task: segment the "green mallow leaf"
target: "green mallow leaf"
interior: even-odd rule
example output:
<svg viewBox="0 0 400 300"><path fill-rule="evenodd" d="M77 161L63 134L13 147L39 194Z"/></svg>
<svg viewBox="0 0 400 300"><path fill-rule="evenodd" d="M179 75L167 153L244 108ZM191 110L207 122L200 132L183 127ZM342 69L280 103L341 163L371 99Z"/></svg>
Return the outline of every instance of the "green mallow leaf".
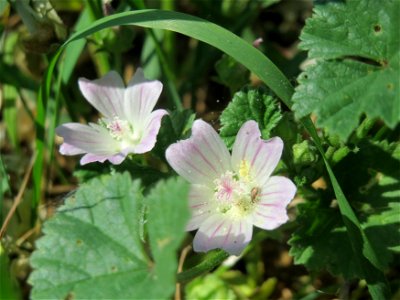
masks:
<svg viewBox="0 0 400 300"><path fill-rule="evenodd" d="M220 134L229 149L232 147L236 136L240 128L246 121L251 120L257 121L260 128L263 140L271 137L270 135L271 131L278 123L282 117L280 106L273 96L266 93L261 89L245 88L235 94L231 102L223 112L220 118L222 127L221 126Z"/></svg>
<svg viewBox="0 0 400 300"><path fill-rule="evenodd" d="M373 246L383 266L388 268L393 261L395 253L400 253L398 242L400 238L399 224L400 205L398 201L400 194L398 171L400 167L400 143L389 144L385 142L375 143L364 141L359 144L360 148L359 152L349 154L335 166L335 173L339 175L343 183L343 190L351 200L360 220L362 228ZM299 214L297 220L300 226L289 241L291 248L290 254L294 256L296 264L305 264L309 269L316 270L327 269L336 275L342 275L346 278L359 278L363 276L363 270L357 262L357 258L348 241L346 229L342 222L339 210L335 201L331 202L330 194L326 192L320 192L320 200L314 200L298 206Z"/></svg>
<svg viewBox="0 0 400 300"><path fill-rule="evenodd" d="M43 231L45 235L37 243L37 249L31 257L31 264L34 270L28 280L33 286L31 299L97 299L168 298L174 289L174 278L177 264L175 253L184 234L184 223L187 218L187 189L183 183L174 179L159 183L146 202L142 196L140 182L132 180L128 173L117 174L96 178L81 186L74 195L68 198L63 206L59 208L55 216L45 223ZM182 220L170 219L170 215L166 214L152 204L148 207L150 217L158 220L158 224L163 224L164 228L157 228L151 221L148 232L151 240L164 241L162 252L156 247L149 250L153 252L154 261L150 261L140 238L144 221L142 215L144 202L148 203L152 200L162 204L165 212L166 206L171 205L177 214L181 215ZM168 190L168 193L158 194L158 192ZM159 265L166 269L161 271Z"/></svg>
<svg viewBox="0 0 400 300"><path fill-rule="evenodd" d="M308 19L301 35L301 48L309 51L309 58L315 60L299 77L299 84L293 97L293 109L298 117L302 117L314 112L317 117L317 126L327 128L330 133L339 135L342 140L346 139L357 126L361 115L365 113L370 118L379 117L392 129L400 119L400 83L398 79L400 75L400 36L398 32L400 25L398 14L400 7L400 2L396 0L379 1L369 0L367 1L348 1L344 3L333 3L316 7L312 18Z"/></svg>

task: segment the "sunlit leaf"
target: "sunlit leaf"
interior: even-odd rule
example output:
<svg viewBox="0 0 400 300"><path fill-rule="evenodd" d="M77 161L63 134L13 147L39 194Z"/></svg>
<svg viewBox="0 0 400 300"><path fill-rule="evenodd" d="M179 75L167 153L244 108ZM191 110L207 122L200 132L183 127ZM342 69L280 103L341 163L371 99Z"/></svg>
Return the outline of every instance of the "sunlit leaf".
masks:
<svg viewBox="0 0 400 300"><path fill-rule="evenodd" d="M293 107L298 117L303 117L312 112L317 115L317 126L326 128L332 133L337 134L345 140L358 125L360 116L365 112L369 118L380 117L392 129L400 120L400 83L398 79L400 75L400 36L398 32L400 25L398 14L400 10L400 2L396 0L381 1L349 1L345 4L333 3L315 8L313 17L308 20L301 36L301 48L309 51L309 58L316 59L315 63L307 68L299 77L299 84L293 97Z"/></svg>
<svg viewBox="0 0 400 300"><path fill-rule="evenodd" d="M261 130L262 138L266 139L270 138L271 131L277 124L282 117L279 105L274 97L266 93L260 89L245 89L236 93L226 109L223 112L220 118L222 127L221 126L220 134L223 139L229 148L231 148L238 132L243 123L249 120L256 120Z"/></svg>
<svg viewBox="0 0 400 300"><path fill-rule="evenodd" d="M63 299L68 296L78 299L113 299L117 297L121 299L166 298L170 296L174 288L174 278L176 271L175 251L184 235L184 223L187 217L187 189L182 182L174 180L160 183L147 202L154 201L149 206L149 213L152 219L157 219L159 224L149 225L150 240L160 241L164 246L161 253L157 244L152 243L154 263L148 258L140 239L143 222L142 214L143 198L139 181L132 181L129 175L125 173L95 179L84 185L72 196L66 200L66 204L59 209L55 216L44 225L45 236L37 242L37 249L31 257L31 264L34 270L29 280L33 287L31 299ZM180 222L163 213L166 209L173 210L182 217ZM158 193L165 190L169 192L162 194ZM160 208L154 207L156 201Z"/></svg>

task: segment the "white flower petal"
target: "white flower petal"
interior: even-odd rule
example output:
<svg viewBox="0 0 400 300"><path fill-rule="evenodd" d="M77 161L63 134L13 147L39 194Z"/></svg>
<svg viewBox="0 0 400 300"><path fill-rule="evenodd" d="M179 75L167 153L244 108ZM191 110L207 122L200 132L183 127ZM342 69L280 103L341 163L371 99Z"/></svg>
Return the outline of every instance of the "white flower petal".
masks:
<svg viewBox="0 0 400 300"><path fill-rule="evenodd" d="M60 149L61 154L72 155L83 153L90 153L102 155L115 155L118 151L118 143L108 134L106 130L101 131L96 128L78 123L66 123L56 128L56 134L64 138L65 147L62 145Z"/></svg>
<svg viewBox="0 0 400 300"><path fill-rule="evenodd" d="M160 109L154 111L150 114L149 118L146 123L143 134L143 136L140 142L134 149L134 153L138 153L139 154L147 152L151 150L155 145L157 138L157 137L161 124L162 117L169 113L165 110Z"/></svg>
<svg viewBox="0 0 400 300"><path fill-rule="evenodd" d="M67 143L64 140L63 144L61 144L59 151L61 154L66 155L74 155L86 153L85 151Z"/></svg>
<svg viewBox="0 0 400 300"><path fill-rule="evenodd" d="M193 125L192 130L192 134L190 138L171 145L166 151L166 158L169 163L176 172L190 182L197 184L204 184L208 186L214 186L213 181L221 176L225 172L231 169L229 161L229 152L216 132L209 124L201 120L196 120Z"/></svg>
<svg viewBox="0 0 400 300"><path fill-rule="evenodd" d="M255 121L246 121L239 131L234 144L232 154L232 165L236 172L238 171L242 161L246 161L249 167L249 172L252 178L256 181L259 186L263 186L276 167L280 159L283 148L283 142L278 136L265 141L261 139L261 134L258 125Z"/></svg>
<svg viewBox="0 0 400 300"><path fill-rule="evenodd" d="M213 198L214 191L208 187L201 185L191 185L191 186L188 198L189 198L189 208L191 212L191 218L188 223L186 227L187 231L198 229L203 222L208 218L210 214L213 210L212 204L210 202Z"/></svg>
<svg viewBox="0 0 400 300"><path fill-rule="evenodd" d="M264 206L268 206L269 204L274 205L278 205L285 208L294 197L296 192L296 187L293 182L289 179L285 177L281 176L271 176L262 188L259 197L260 195L259 205L263 204Z"/></svg>
<svg viewBox="0 0 400 300"><path fill-rule="evenodd" d="M90 153L88 153L81 158L80 163L82 165L83 165L94 162L98 162L102 163L107 160L116 165L120 164L125 158L127 156L123 155L125 154L119 153L115 155L98 155Z"/></svg>
<svg viewBox="0 0 400 300"><path fill-rule="evenodd" d="M197 232L193 241L193 247L196 252L206 252L210 250L219 248L224 250L233 255L239 255L250 241L251 240L253 227L247 220L233 220L225 218L218 214L214 214L205 220Z"/></svg>
<svg viewBox="0 0 400 300"><path fill-rule="evenodd" d="M288 220L286 207L293 198L296 192L296 187L291 180L280 176L272 176L262 188L260 194L260 198L253 213L253 224L260 228L270 230L277 228Z"/></svg>
<svg viewBox="0 0 400 300"><path fill-rule="evenodd" d="M82 93L88 102L106 117L111 120L115 117L120 117L124 116L123 99L124 91L125 87L122 79L116 71L111 71L103 77L99 79L93 80L89 80L81 77L78 81L80 89Z"/></svg>
<svg viewBox="0 0 400 300"><path fill-rule="evenodd" d="M133 125L135 127L143 128L145 123L151 112L155 106L158 99L161 93L163 86L161 82L157 80L152 81L145 79L143 74L143 70L139 68L135 73L133 78L129 82L124 94L124 107L125 119L130 121Z"/></svg>

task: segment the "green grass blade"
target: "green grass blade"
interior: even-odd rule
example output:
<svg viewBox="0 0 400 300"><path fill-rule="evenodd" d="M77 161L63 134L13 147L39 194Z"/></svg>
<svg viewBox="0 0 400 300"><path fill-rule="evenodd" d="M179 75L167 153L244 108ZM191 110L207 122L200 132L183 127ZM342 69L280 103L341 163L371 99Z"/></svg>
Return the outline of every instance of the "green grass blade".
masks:
<svg viewBox="0 0 400 300"><path fill-rule="evenodd" d="M4 200L4 196L6 193L10 193L11 189L10 187L9 178L4 165L2 157L0 152L0 223L3 224L3 222L5 215L3 217Z"/></svg>
<svg viewBox="0 0 400 300"><path fill-rule="evenodd" d="M43 165L45 152L45 130L46 112L48 99L50 95L51 85L51 79L57 62L60 56L64 49L63 47L60 47L51 60L44 76L44 79L39 89L38 94L37 109L37 113L35 121L36 127L36 132L35 145L37 156L34 164L32 173L34 188L34 194L32 202L32 210L33 216L36 216L37 207L41 200L42 188L41 190L43 173L44 166Z"/></svg>
<svg viewBox="0 0 400 300"><path fill-rule="evenodd" d="M4 120L6 125L6 129L8 136L13 148L13 149L19 150L18 128L17 113L17 109L16 105L18 94L16 89L13 85L4 84L2 93L4 104Z"/></svg>
<svg viewBox="0 0 400 300"><path fill-rule="evenodd" d="M79 40L69 45L65 51L65 54L63 58L64 62L64 67L60 70L62 74L62 83L67 84L72 74L76 64L86 44L86 40ZM88 8L85 8L82 12L74 28L75 31L78 31L90 25L92 21Z"/></svg>
<svg viewBox="0 0 400 300"><path fill-rule="evenodd" d="M325 155L321 143L320 139L314 126L310 118L306 118L302 119L302 123L310 134L323 158L329 176L338 202L343 221L346 227L350 242L354 252L356 253L355 257L358 257L358 262L363 272L373 299L388 299L390 296L390 289L386 280L384 273L382 272L383 268L370 242L364 232L357 217L351 207L343 192Z"/></svg>
<svg viewBox="0 0 400 300"><path fill-rule="evenodd" d="M142 10L138 11L129 11L109 16L93 22L90 27L74 34L65 42L64 46L71 42L85 37L98 31L109 27L123 25L135 25L148 28L154 28L174 31L197 39L213 46L217 48L231 56L254 72L258 76L289 106L293 88L290 83L280 70L266 57L257 49L234 34L223 28L200 18L177 12L156 10Z"/></svg>
<svg viewBox="0 0 400 300"><path fill-rule="evenodd" d="M293 93L293 88L290 83L280 70L266 57L258 50L251 45L229 31L217 25L196 17L176 12L155 10L142 10L125 12L106 17L96 21L87 28L72 35L59 50L51 61L44 83L44 94L45 100L49 94L51 78L54 67L61 52L70 42L78 40L108 27L123 25L135 25L148 28L171 30L197 39L213 46L231 56L254 73L280 97L287 106L291 108L291 97ZM388 290L378 257L364 233L357 218L343 193L329 164L325 158L320 140L310 119L306 118L302 121L312 137L323 157L338 201L340 210L349 235L349 239L355 252L360 258L360 265L364 266L365 274L371 294L376 299L387 299ZM372 264L365 267L364 256Z"/></svg>

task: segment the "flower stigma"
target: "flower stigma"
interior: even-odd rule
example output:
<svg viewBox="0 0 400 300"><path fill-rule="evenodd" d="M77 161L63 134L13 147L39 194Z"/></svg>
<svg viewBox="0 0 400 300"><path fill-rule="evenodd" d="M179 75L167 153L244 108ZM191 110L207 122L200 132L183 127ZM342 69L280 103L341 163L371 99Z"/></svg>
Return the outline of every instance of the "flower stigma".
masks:
<svg viewBox="0 0 400 300"><path fill-rule="evenodd" d="M217 212L225 215L233 219L242 218L247 216L253 212L255 205L259 200L260 188L256 186L250 175L248 162L242 159L238 172L236 173L228 171L219 178L215 180L214 198Z"/></svg>
<svg viewBox="0 0 400 300"><path fill-rule="evenodd" d="M140 132L134 130L132 125L126 120L122 120L117 116L111 121L102 119L100 123L101 125L105 126L108 130L112 138L113 138L121 143L121 148L130 147L128 146L136 145L140 142L141 138Z"/></svg>

